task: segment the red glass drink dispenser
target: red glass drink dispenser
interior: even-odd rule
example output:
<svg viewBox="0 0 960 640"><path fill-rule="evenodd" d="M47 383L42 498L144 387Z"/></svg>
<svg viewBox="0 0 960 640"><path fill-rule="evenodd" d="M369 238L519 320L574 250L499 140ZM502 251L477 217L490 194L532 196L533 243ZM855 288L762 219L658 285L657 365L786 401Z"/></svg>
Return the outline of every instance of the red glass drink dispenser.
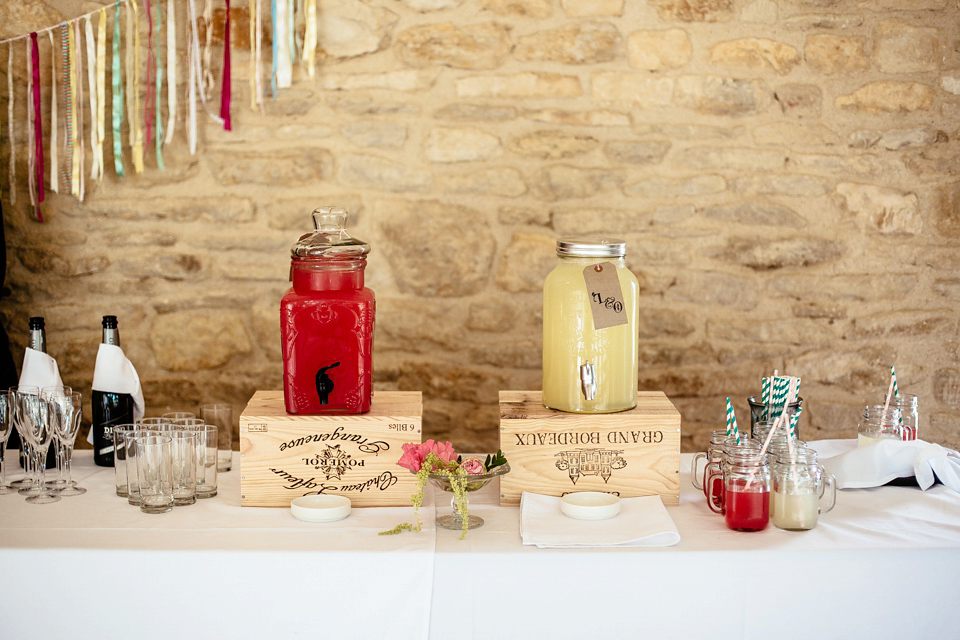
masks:
<svg viewBox="0 0 960 640"><path fill-rule="evenodd" d="M322 207L312 212L316 231L303 235L292 247L291 286L281 300L281 325L284 366L284 394L286 411L291 414L340 414L363 413L369 411L372 394L372 357L375 304L373 291L364 286L364 270L370 245L350 236L345 230L347 212L342 208Z"/></svg>

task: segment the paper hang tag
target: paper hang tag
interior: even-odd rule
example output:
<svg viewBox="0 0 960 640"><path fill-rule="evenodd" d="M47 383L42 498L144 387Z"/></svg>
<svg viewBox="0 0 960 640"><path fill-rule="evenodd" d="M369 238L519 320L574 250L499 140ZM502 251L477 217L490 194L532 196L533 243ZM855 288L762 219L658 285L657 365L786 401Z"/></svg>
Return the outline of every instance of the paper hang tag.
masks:
<svg viewBox="0 0 960 640"><path fill-rule="evenodd" d="M616 267L611 262L605 262L583 268L583 274L590 307L592 313L594 329L598 330L610 327L624 325L628 323L627 313Z"/></svg>

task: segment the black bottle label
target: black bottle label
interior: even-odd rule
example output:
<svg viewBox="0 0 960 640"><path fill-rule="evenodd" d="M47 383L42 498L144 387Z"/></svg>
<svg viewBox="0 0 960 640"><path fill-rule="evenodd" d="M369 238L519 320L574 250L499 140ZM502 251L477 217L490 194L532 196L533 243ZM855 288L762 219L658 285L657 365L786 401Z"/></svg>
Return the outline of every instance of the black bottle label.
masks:
<svg viewBox="0 0 960 640"><path fill-rule="evenodd" d="M94 460L97 465L110 467L114 465L114 451L113 430L114 426L133 423L133 413L134 403L131 395L110 392L92 391L92 421L94 456Z"/></svg>

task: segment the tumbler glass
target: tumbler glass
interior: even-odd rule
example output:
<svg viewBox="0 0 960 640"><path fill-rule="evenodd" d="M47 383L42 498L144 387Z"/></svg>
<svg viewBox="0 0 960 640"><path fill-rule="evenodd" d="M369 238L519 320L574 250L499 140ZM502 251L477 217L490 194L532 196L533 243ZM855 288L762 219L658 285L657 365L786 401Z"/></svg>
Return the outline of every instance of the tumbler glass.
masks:
<svg viewBox="0 0 960 640"><path fill-rule="evenodd" d="M196 492L196 498L209 498L217 495L217 429L215 425L198 424L181 427L182 429L197 433L196 452L197 485Z"/></svg>
<svg viewBox="0 0 960 640"><path fill-rule="evenodd" d="M180 429L169 433L173 441L173 482L174 504L179 507L196 503L197 475L197 442L198 432L190 430Z"/></svg>
<svg viewBox="0 0 960 640"><path fill-rule="evenodd" d="M140 508L142 512L153 514L169 512L174 507L173 459L173 439L168 435L147 435L147 431L135 436L137 443L137 464L140 498Z"/></svg>
<svg viewBox="0 0 960 640"><path fill-rule="evenodd" d="M232 406L226 402L200 405L200 417L205 423L217 426L218 430L218 472L230 471L232 464L232 435L233 431Z"/></svg>

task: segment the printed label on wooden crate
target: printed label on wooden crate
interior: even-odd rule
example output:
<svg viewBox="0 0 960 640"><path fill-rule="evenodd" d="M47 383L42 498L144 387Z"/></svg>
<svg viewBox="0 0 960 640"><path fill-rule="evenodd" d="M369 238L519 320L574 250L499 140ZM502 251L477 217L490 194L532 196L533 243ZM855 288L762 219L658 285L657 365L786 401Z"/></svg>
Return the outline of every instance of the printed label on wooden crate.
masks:
<svg viewBox="0 0 960 640"><path fill-rule="evenodd" d="M679 504L679 471L680 415L663 393L657 392L641 392L638 397L638 406L630 411L608 414L578 414L555 411L542 407L541 392L500 391L501 420L500 445L511 465L511 473L501 479L501 505L519 504L522 491L558 496L577 491L602 491L625 497L660 495L665 505Z"/></svg>
<svg viewBox="0 0 960 640"><path fill-rule="evenodd" d="M257 391L241 416L241 505L246 506L288 506L294 497L316 494L335 494L349 497L354 506L401 506L409 504L410 497L416 490L416 477L395 464L402 454L402 444L410 442L420 443L422 405L419 392L376 392L370 413L356 415L289 415L284 412L282 392Z"/></svg>

